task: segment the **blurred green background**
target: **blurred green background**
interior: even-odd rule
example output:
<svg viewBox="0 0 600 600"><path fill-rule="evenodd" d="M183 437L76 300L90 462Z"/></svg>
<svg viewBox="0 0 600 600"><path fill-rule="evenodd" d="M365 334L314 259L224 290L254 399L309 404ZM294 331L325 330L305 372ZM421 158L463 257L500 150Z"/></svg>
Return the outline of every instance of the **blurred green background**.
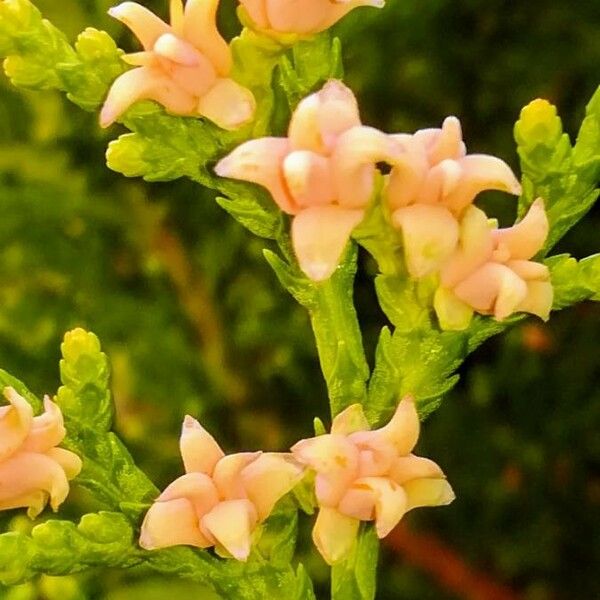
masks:
<svg viewBox="0 0 600 600"><path fill-rule="evenodd" d="M116 131L101 132L95 120L54 93L21 93L0 79L0 366L26 381L37 394L56 391L60 339L65 331L79 325L97 332L111 360L118 430L141 465L161 487L182 471L176 443L183 414L196 414L230 449L281 449L310 432L313 415L327 418L326 398L306 314L280 288L261 256L262 245L216 206L210 193L187 181L153 184L121 178L104 167L104 149ZM588 303L554 316L548 326L532 320L483 346L463 367L461 382L425 425L419 450L441 464L459 496L449 508L412 512L384 549L378 598L425 600L592 600L600 597L600 358L600 307ZM460 116L470 151L497 154L517 168L511 128L522 106L539 95L557 104L568 132L575 134L586 103L600 82L600 3L596 0L528 0L389 0L385 10L358 9L336 28L343 41L347 80L360 99L365 122L392 132L439 125L447 114ZM45 578L30 585L0 591L5 600L209 598L185 582L171 582L141 571L129 573L93 573L67 580ZM113 3L107 0L37 0L37 6L72 38L88 25L107 29L129 50L133 40L104 14ZM369 355L383 321L372 291L373 264L364 256L355 289ZM600 211L596 210L560 244L580 258L598 251ZM514 216L514 200L489 194L480 199L506 223ZM222 26L230 36L236 32L233 0L223 0ZM324 598L326 570L316 558L305 558ZM166 0L144 2L164 15Z"/></svg>

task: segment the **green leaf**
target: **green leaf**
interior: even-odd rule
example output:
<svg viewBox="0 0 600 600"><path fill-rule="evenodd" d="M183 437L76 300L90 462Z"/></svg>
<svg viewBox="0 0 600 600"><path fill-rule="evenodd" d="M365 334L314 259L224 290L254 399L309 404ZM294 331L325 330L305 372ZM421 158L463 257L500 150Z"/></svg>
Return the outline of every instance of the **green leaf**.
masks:
<svg viewBox="0 0 600 600"><path fill-rule="evenodd" d="M17 532L11 532L0 535L0 582L6 585L15 585L26 581L41 573L59 575L78 572L93 566L118 567L124 568L132 566L141 562L140 551L133 542L134 532L123 515L106 512L84 515L78 526L68 521L50 520L33 528L30 535Z"/></svg>
<svg viewBox="0 0 600 600"><path fill-rule="evenodd" d="M332 600L374 600L376 589L376 575L379 547L379 541L372 525L363 524L357 541L349 558L341 563L336 565L332 569Z"/></svg>
<svg viewBox="0 0 600 600"><path fill-rule="evenodd" d="M564 254L551 257L545 261L550 270L554 293L553 309L557 310L588 299L598 299L600 295L600 255L591 256L579 262L568 254Z"/></svg>
<svg viewBox="0 0 600 600"><path fill-rule="evenodd" d="M73 49L63 33L42 17L36 7L27 0L6 0L0 4L0 54L7 57L4 63L4 70L15 86L31 89L56 89L66 92L70 100L85 110L94 110L101 104L112 81L125 70L125 66L120 57L122 53L107 33L89 28L80 35Z"/></svg>
<svg viewBox="0 0 600 600"><path fill-rule="evenodd" d="M588 106L588 112L581 129L576 147L572 149L568 136L564 132L555 107L545 100L535 100L523 109L515 127L515 138L517 142L523 176L523 192L519 207L519 216L523 216L530 205L538 196L544 199L551 228L545 247L546 251L554 246L566 232L576 224L590 209L598 197L597 185L600 173L600 138L597 134L600 113L597 95Z"/></svg>
<svg viewBox="0 0 600 600"><path fill-rule="evenodd" d="M0 388L11 387L13 388L31 404L35 413L41 412L43 405L41 400L31 392L29 390L22 382L5 371L0 368Z"/></svg>

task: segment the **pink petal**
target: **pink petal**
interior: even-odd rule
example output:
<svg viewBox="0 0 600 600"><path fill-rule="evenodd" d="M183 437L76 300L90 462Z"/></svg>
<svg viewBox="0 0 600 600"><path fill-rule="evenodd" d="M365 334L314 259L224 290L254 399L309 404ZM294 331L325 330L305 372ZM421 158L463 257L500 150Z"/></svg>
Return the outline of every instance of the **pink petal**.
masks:
<svg viewBox="0 0 600 600"><path fill-rule="evenodd" d="M267 17L266 6L266 0L239 0L241 6L246 11L247 15L253 23L258 29L270 29L270 24Z"/></svg>
<svg viewBox="0 0 600 600"><path fill-rule="evenodd" d="M301 101L293 113L288 132L291 148L295 150L308 150L323 154L329 154L334 147L339 136L352 127L360 125L360 119L357 101L351 90L338 80L329 80L321 90L309 96Z"/></svg>
<svg viewBox="0 0 600 600"><path fill-rule="evenodd" d="M410 396L406 396L399 404L394 414L388 424L381 428L365 434L354 434L349 438L361 444L368 444L369 440L380 441L391 445L395 448L398 455L403 456L409 454L415 446L419 436L420 430L420 424L417 411L413 400Z"/></svg>
<svg viewBox="0 0 600 600"><path fill-rule="evenodd" d="M304 474L303 467L296 462L290 454L264 453L241 471L241 480L248 498L256 508L259 522L265 520L272 511L275 504L297 484Z"/></svg>
<svg viewBox="0 0 600 600"><path fill-rule="evenodd" d="M395 450L394 446L378 437L371 437L364 446L357 442L359 449L359 477L363 477L382 476L388 472L392 465L395 457Z"/></svg>
<svg viewBox="0 0 600 600"><path fill-rule="evenodd" d="M301 269L313 281L324 281L332 275L339 263L352 231L363 219L364 211L344 209L336 206L321 206L306 209L299 213L293 220L291 233L294 250Z"/></svg>
<svg viewBox="0 0 600 600"><path fill-rule="evenodd" d="M382 477L366 477L356 481L341 502L338 509L342 514L363 520L375 520L377 534L380 539L385 538L398 523L407 510L407 499L404 489L388 478Z"/></svg>
<svg viewBox="0 0 600 600"><path fill-rule="evenodd" d="M29 432L33 418L33 411L29 403L11 387L6 387L3 392L6 399L10 402L10 406L0 407L0 461L4 460L16 452L21 446Z"/></svg>
<svg viewBox="0 0 600 600"><path fill-rule="evenodd" d="M407 506L406 511L419 507L432 506L444 506L449 504L455 499L455 495L451 487L445 478L424 478L410 480L402 486L406 494L407 500Z"/></svg>
<svg viewBox="0 0 600 600"><path fill-rule="evenodd" d="M184 464L187 473L196 472L211 475L216 464L225 455L220 447L212 436L202 427L198 421L188 415L184 419L180 441L180 450Z"/></svg>
<svg viewBox="0 0 600 600"><path fill-rule="evenodd" d="M461 181L462 171L458 161L447 159L432 167L427 173L423 183L419 191L417 201L424 204L445 204L445 198L455 190Z"/></svg>
<svg viewBox="0 0 600 600"><path fill-rule="evenodd" d="M548 320L550 312L552 308L554 296L554 290L550 281L527 281L527 295L516 310L537 315L544 320Z"/></svg>
<svg viewBox="0 0 600 600"><path fill-rule="evenodd" d="M231 79L218 79L214 85L199 99L198 112L212 121L220 127L227 130L236 129L251 121L255 115L256 103L253 94L246 88Z"/></svg>
<svg viewBox="0 0 600 600"><path fill-rule="evenodd" d="M512 271L525 281L544 281L546 282L550 280L550 272L547 266L543 264L526 260L511 260L505 263Z"/></svg>
<svg viewBox="0 0 600 600"><path fill-rule="evenodd" d="M470 205L479 193L486 190L498 190L517 195L521 194L521 186L509 166L502 160L493 156L473 154L466 156L458 161L462 170L461 181L454 191L444 199L444 204L457 213Z"/></svg>
<svg viewBox="0 0 600 600"><path fill-rule="evenodd" d="M145 50L151 50L157 39L162 35L171 31L170 27L148 9L134 2L125 2L108 10L108 14L114 18L120 21L128 27L141 42Z"/></svg>
<svg viewBox="0 0 600 600"><path fill-rule="evenodd" d="M215 506L219 501L219 497L217 489L211 478L207 475L203 473L190 473L178 478L165 489L158 498L158 502L167 502L178 499L185 498L193 507L198 520Z"/></svg>
<svg viewBox="0 0 600 600"><path fill-rule="evenodd" d="M408 271L412 277L421 278L440 268L440 266L448 260L457 247L459 236L459 225L456 219L449 210L441 206L421 204L416 204L396 210L392 216L392 221L395 227L401 229Z"/></svg>
<svg viewBox="0 0 600 600"><path fill-rule="evenodd" d="M232 67L232 57L230 48L219 32L216 25L216 14L220 0L188 0L185 8L184 27L184 38L194 46L208 58L220 76L225 77L229 75Z"/></svg>
<svg viewBox="0 0 600 600"><path fill-rule="evenodd" d="M316 520L312 535L313 540L318 550L326 562L330 565L335 564L343 560L350 554L355 542L360 522L356 519L343 515L333 508L321 508Z"/></svg>
<svg viewBox="0 0 600 600"><path fill-rule="evenodd" d="M345 409L334 418L332 423L331 432L333 434L349 435L350 434L359 431L365 431L371 429L363 411L362 405L357 403L352 405Z"/></svg>
<svg viewBox="0 0 600 600"><path fill-rule="evenodd" d="M509 268L497 263L487 263L455 287L456 296L471 306L478 312L485 314L493 314L497 320L502 320L514 313L527 296L527 284Z"/></svg>
<svg viewBox="0 0 600 600"><path fill-rule="evenodd" d="M166 33L159 37L154 46L154 51L156 54L183 66L192 67L197 66L202 57L197 50L192 45L178 37L172 33Z"/></svg>
<svg viewBox="0 0 600 600"><path fill-rule="evenodd" d="M548 235L549 229L549 224L544 207L544 201L539 197L531 206L526 216L517 224L509 228L495 230L493 234L495 242L499 245L507 248L512 259L521 259L526 260L531 258L542 249Z"/></svg>
<svg viewBox="0 0 600 600"><path fill-rule="evenodd" d="M196 57L196 66L184 66L173 61L156 54L167 83L161 93L163 94L161 103L173 113L191 116L198 116L202 113L198 108L197 104L203 96L210 93L217 83L216 71L206 57L198 53ZM193 98L195 103L192 109L187 108L189 104L185 104L183 112L178 110L177 106L171 106L170 89L176 90L177 94L186 94Z"/></svg>
<svg viewBox="0 0 600 600"><path fill-rule="evenodd" d="M259 457L262 452L247 452L228 455L221 459L215 467L213 475L213 480L219 493L220 498L229 500L246 499L247 495L243 484L243 480L241 474L242 470Z"/></svg>
<svg viewBox="0 0 600 600"><path fill-rule="evenodd" d="M45 412L41 415L33 418L31 429L21 448L24 451L44 453L60 443L64 439L66 432L64 426L63 417L59 408L47 395L44 399L44 404Z"/></svg>
<svg viewBox="0 0 600 600"><path fill-rule="evenodd" d="M335 200L335 193L332 179L329 159L310 151L301 150L289 153L286 157L283 164L283 170L287 188L298 205L304 208L331 203Z"/></svg>
<svg viewBox="0 0 600 600"><path fill-rule="evenodd" d="M226 501L219 504L202 519L201 524L202 530L206 531L236 559L240 561L246 561L250 553L251 547L251 535L257 524L257 517L255 509L250 501L241 499Z"/></svg>
<svg viewBox="0 0 600 600"><path fill-rule="evenodd" d="M441 270L441 281L443 286L451 288L470 275L491 258L493 247L493 238L487 215L481 209L470 205L464 213L460 223L460 228L458 248L454 254Z"/></svg>
<svg viewBox="0 0 600 600"><path fill-rule="evenodd" d="M432 478L438 478L443 477L443 473L439 466L433 461L426 458L417 456L412 454L396 458L390 472L390 476L398 485L403 485L407 482L415 479Z"/></svg>
<svg viewBox="0 0 600 600"><path fill-rule="evenodd" d="M350 209L358 209L365 208L373 195L374 190L376 169L375 164L379 162L386 162L393 163L401 154L401 149L391 136L369 127L358 126L350 129L341 134L338 138L331 157L331 164L334 182L337 193L337 199L342 207Z"/></svg>
<svg viewBox="0 0 600 600"><path fill-rule="evenodd" d="M126 72L117 78L111 88L100 115L100 123L102 127L107 127L113 123L132 105L136 102L143 99L154 100L175 114L195 114L196 108L196 100L177 86L162 72L158 69L149 67L140 67Z"/></svg>
<svg viewBox="0 0 600 600"><path fill-rule="evenodd" d="M439 134L432 139L428 148L428 157L431 165L435 165L446 159L455 159L462 158L465 154L465 148L462 139L462 131L460 122L456 117L450 116L445 119L441 129L439 130Z"/></svg>
<svg viewBox="0 0 600 600"><path fill-rule="evenodd" d="M315 470L317 474L315 485L317 497L321 505L330 506L335 506L344 494L347 488L358 475L358 448L344 436L337 434L328 434L309 439L302 440L293 446L291 450L295 458L301 463Z"/></svg>
<svg viewBox="0 0 600 600"><path fill-rule="evenodd" d="M66 498L69 491L69 484L65 473L59 464L50 457L42 454L18 452L0 464L0 503L6 505L18 499L39 497L39 491L49 496L52 509L56 511ZM29 516L36 516L41 509L36 503L36 506L30 505L35 514Z"/></svg>
<svg viewBox="0 0 600 600"><path fill-rule="evenodd" d="M251 182L265 187L271 194L274 200L281 209L290 214L295 214L298 210L292 198L287 191L283 177L282 166L283 161L289 150L288 140L284 138L266 137L245 142L239 146L217 164L215 171L218 176Z"/></svg>
<svg viewBox="0 0 600 600"><path fill-rule="evenodd" d="M212 546L214 542L200 531L197 515L191 503L183 497L166 502L158 502L152 505L145 517L142 525L139 543L141 547L147 550L152 550L181 545L186 545L204 548Z"/></svg>
<svg viewBox="0 0 600 600"><path fill-rule="evenodd" d="M423 185L429 166L426 154L421 145L415 143L413 137L405 134L391 136L402 149L402 153L395 162L386 183L384 191L384 196L388 205L392 211L419 201L419 193Z"/></svg>
<svg viewBox="0 0 600 600"><path fill-rule="evenodd" d="M68 480L71 480L78 476L82 468L82 461L79 456L72 452L62 448L52 448L46 452L45 455L57 463L63 470Z"/></svg>

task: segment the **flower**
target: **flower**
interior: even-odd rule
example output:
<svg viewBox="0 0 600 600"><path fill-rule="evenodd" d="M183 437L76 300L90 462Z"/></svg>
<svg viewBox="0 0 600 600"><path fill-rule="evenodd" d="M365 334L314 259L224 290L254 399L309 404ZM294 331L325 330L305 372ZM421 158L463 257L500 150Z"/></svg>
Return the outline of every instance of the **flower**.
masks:
<svg viewBox="0 0 600 600"><path fill-rule="evenodd" d="M127 71L116 79L111 88L100 115L100 122L103 127L109 126L135 102L144 99L155 100L173 114L188 116L205 116L224 129L234 129L251 120L255 110L255 101L251 92L230 78L232 63L231 50L216 28L216 13L219 0L188 0L184 8L182 0L170 0L171 26L165 23L146 8L134 2L125 2L111 9L109 14L127 25L141 42L144 51L125 55L124 60L137 68Z"/></svg>
<svg viewBox="0 0 600 600"><path fill-rule="evenodd" d="M404 149L403 155L396 163L390 173L384 193L393 225L402 232L407 268L412 277L421 278L437 270L456 249L459 236L459 221L466 208L471 205L477 195L484 190L498 190L517 195L521 193L521 187L508 165L496 157L479 154L467 155L459 120L449 116L444 122L441 129L426 129L418 131L414 135L400 134L393 136Z"/></svg>
<svg viewBox="0 0 600 600"><path fill-rule="evenodd" d="M378 130L361 125L356 98L341 81L331 80L318 92L309 96L300 102L291 119L287 138L269 137L247 141L219 162L214 171L220 176L249 181L267 188L274 200L283 211L294 216L292 224L292 243L301 268L313 281L326 280L331 276L337 265L353 230L361 221L375 188L376 162L391 161L399 150L391 138Z"/></svg>
<svg viewBox="0 0 600 600"><path fill-rule="evenodd" d="M275 34L294 34L307 35L319 33L329 28L354 8L362 6L371 6L381 8L385 4L384 0L239 0L243 11L256 29Z"/></svg>
<svg viewBox="0 0 600 600"><path fill-rule="evenodd" d="M34 518L41 513L48 501L55 512L69 494L69 481L78 475L82 466L81 459L73 452L57 447L62 441L66 434L60 409L47 395L44 399L44 414L34 417L30 404L11 387L5 387L4 395L11 405L0 407L0 510L28 507L28 517Z"/></svg>
<svg viewBox="0 0 600 600"><path fill-rule="evenodd" d="M420 426L416 409L411 397L406 397L400 402L393 417L385 427L371 431L360 404L354 404L333 419L331 433L298 442L292 449L295 459L316 471L315 486L320 510L313 531L313 541L328 564L333 564L345 558L351 550L360 521L374 521L378 538L384 538L396 526L406 512L416 507L446 505L452 502L455 496L442 471L434 462L411 453L418 439Z"/></svg>
<svg viewBox="0 0 600 600"><path fill-rule="evenodd" d="M193 417L187 416L184 421L180 441L180 449L186 473L167 487L148 511L142 525L140 544L143 548L150 550L179 545L188 545L205 548L214 546L241 561L246 561L250 553L252 536L258 525L268 517L277 501L290 491L303 475L303 468L288 454L254 452L225 455L213 437Z"/></svg>
<svg viewBox="0 0 600 600"><path fill-rule="evenodd" d="M529 260L542 249L548 234L549 225L542 199L537 199L531 206L526 216L517 224L509 228L499 229L489 222L484 212L471 205L462 219L458 248L440 272L440 285L434 299L434 306L442 328L459 330L467 327L474 313L492 314L499 322L516 312L528 312L547 320L553 303L553 291L548 266Z"/></svg>

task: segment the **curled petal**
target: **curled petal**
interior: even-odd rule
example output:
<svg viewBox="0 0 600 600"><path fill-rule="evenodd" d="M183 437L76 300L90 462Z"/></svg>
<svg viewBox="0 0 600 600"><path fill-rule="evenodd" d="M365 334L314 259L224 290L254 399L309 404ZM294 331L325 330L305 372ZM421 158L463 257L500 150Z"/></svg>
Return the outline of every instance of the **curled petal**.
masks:
<svg viewBox="0 0 600 600"><path fill-rule="evenodd" d="M358 448L344 436L339 434L331 434L300 441L291 448L294 456L300 463L308 466L316 471L317 475L315 482L316 494L320 504L326 506L335 506L344 494L347 488L358 475Z"/></svg>
<svg viewBox="0 0 600 600"><path fill-rule="evenodd" d="M518 311L526 312L531 314L535 314L544 320L548 319L553 304L554 294L554 290L550 281L527 281L527 294L525 298L518 307Z"/></svg>
<svg viewBox="0 0 600 600"><path fill-rule="evenodd" d="M525 260L511 260L505 263L512 271L525 281L550 281L550 272L547 266L541 263Z"/></svg>
<svg viewBox="0 0 600 600"><path fill-rule="evenodd" d="M241 5L256 28L264 30L270 29L270 24L268 20L267 13L266 0L239 0Z"/></svg>
<svg viewBox="0 0 600 600"><path fill-rule="evenodd" d="M444 204L454 212L459 212L471 204L479 193L486 190L495 190L507 192L516 195L521 194L521 186L509 166L502 160L493 156L473 154L461 158L458 162L462 170L461 180L452 192L445 197Z"/></svg>
<svg viewBox="0 0 600 600"><path fill-rule="evenodd" d="M402 485L414 479L431 478L438 478L443 477L443 473L439 466L432 460L410 454L411 455L399 457L395 460L390 472L390 476L397 484Z"/></svg>
<svg viewBox="0 0 600 600"><path fill-rule="evenodd" d="M306 209L300 212L293 220L291 233L294 250L302 271L313 281L324 281L332 275L340 261L345 247L349 240L352 231L363 219L364 211L345 209L335 206L320 206Z"/></svg>
<svg viewBox="0 0 600 600"><path fill-rule="evenodd" d="M418 203L431 204L445 203L445 198L454 191L461 181L462 171L458 161L448 159L441 162L430 169L426 176L418 195Z"/></svg>
<svg viewBox="0 0 600 600"><path fill-rule="evenodd" d="M219 176L251 182L265 187L271 194L274 200L281 209L290 214L294 214L298 211L295 203L287 191L283 177L282 167L283 161L289 150L289 144L286 138L267 137L251 140L240 145L216 165L215 171Z"/></svg>
<svg viewBox="0 0 600 600"><path fill-rule="evenodd" d="M224 77L230 74L232 63L231 50L219 32L216 26L216 16L219 0L188 0L185 7L184 26L184 33L183 37L199 50L210 60L219 75Z"/></svg>
<svg viewBox="0 0 600 600"><path fill-rule="evenodd" d="M206 117L222 128L228 130L236 129L252 120L256 107L255 98L249 90L231 79L226 78L217 80L213 87L201 96L198 105L198 113Z"/></svg>
<svg viewBox="0 0 600 600"><path fill-rule="evenodd" d="M494 239L497 244L507 248L512 259L517 259L526 260L531 258L542 249L548 235L549 229L549 224L545 210L543 201L540 197L531 206L526 216L518 223L510 228L498 229L493 232Z"/></svg>
<svg viewBox="0 0 600 600"><path fill-rule="evenodd" d="M359 448L359 477L366 477L381 476L389 472L395 457L395 449L393 445L375 437L370 439L366 445L358 444Z"/></svg>
<svg viewBox="0 0 600 600"><path fill-rule="evenodd" d="M58 463L65 473L68 480L72 480L81 472L82 466L82 461L79 456L72 452L62 448L52 448L45 453L45 455Z"/></svg>
<svg viewBox="0 0 600 600"><path fill-rule="evenodd" d="M308 150L326 155L330 153L340 135L351 128L360 125L360 119L357 101L352 91L339 80L329 80L321 90L307 97L301 101L294 112L289 126L288 135L292 150Z"/></svg>
<svg viewBox="0 0 600 600"><path fill-rule="evenodd" d="M257 524L257 515L254 507L249 500L240 499L221 502L201 519L201 529L207 532L236 559L240 561L246 561L250 553L251 547L251 535Z"/></svg>
<svg viewBox="0 0 600 600"><path fill-rule="evenodd" d="M421 479L414 479L402 485L406 494L407 502L406 511L419 507L430 506L442 506L450 504L456 497L450 485L445 478L423 478Z"/></svg>
<svg viewBox="0 0 600 600"><path fill-rule="evenodd" d="M350 129L339 136L331 157L331 163L334 183L336 188L338 201L343 208L358 209L366 207L374 191L376 169L375 164L382 161L393 163L401 155L401 150L392 137L370 127L358 126Z"/></svg>
<svg viewBox="0 0 600 600"><path fill-rule="evenodd" d="M297 203L304 208L317 205L329 204L336 198L332 180L330 167L328 159L313 152L304 150L290 152L284 160L283 169L287 188Z"/></svg>
<svg viewBox="0 0 600 600"><path fill-rule="evenodd" d="M329 565L333 565L345 559L350 553L353 547L357 535L360 522L356 519L347 516L342 514L333 508L322 507L319 512L313 529L312 536L314 542L318 550L324 559Z"/></svg>
<svg viewBox="0 0 600 600"><path fill-rule="evenodd" d="M47 395L44 399L44 404L45 412L41 415L33 418L31 429L21 448L24 451L44 453L60 443L64 439L66 432L64 426L63 417L59 408Z"/></svg>
<svg viewBox="0 0 600 600"><path fill-rule="evenodd" d="M350 406L337 415L333 420L331 429L331 433L334 434L348 435L355 432L369 430L370 427L363 410L362 405L357 403Z"/></svg>
<svg viewBox="0 0 600 600"><path fill-rule="evenodd" d="M457 297L471 306L478 312L485 314L493 314L497 320L502 320L514 313L527 296L527 284L505 265L490 262L484 265L458 285L454 291Z"/></svg>
<svg viewBox="0 0 600 600"><path fill-rule="evenodd" d="M442 206L438 206L422 204L416 204L395 210L392 217L393 224L402 231L407 267L411 276L417 278L423 277L436 270L450 257L457 247L459 236L459 226L456 219L449 210Z"/></svg>
<svg viewBox="0 0 600 600"><path fill-rule="evenodd" d="M441 271L441 285L451 288L468 276L491 258L494 244L490 227L487 216L482 210L474 206L469 206L465 212L461 220L458 246L456 251L450 259L443 267Z"/></svg>
<svg viewBox="0 0 600 600"><path fill-rule="evenodd" d="M365 477L356 481L341 501L338 509L342 514L363 520L375 520L377 534L380 539L386 537L389 533L398 523L407 510L407 498L404 489L388 478L382 477Z"/></svg>
<svg viewBox="0 0 600 600"><path fill-rule="evenodd" d="M107 127L116 121L131 105L140 100L147 99L156 101L175 114L195 114L196 108L196 101L192 95L187 93L179 87L164 73L157 69L150 67L140 67L126 72L117 78L111 88L100 115L100 123L102 127Z"/></svg>
<svg viewBox="0 0 600 600"><path fill-rule="evenodd" d="M204 548L211 547L215 541L202 533L199 528L198 517L191 502L184 498L180 498L164 502L157 502L151 506L143 521L139 543L141 547L147 550L153 550L180 545L186 545Z"/></svg>
<svg viewBox="0 0 600 600"><path fill-rule="evenodd" d="M403 151L395 162L387 180L384 192L384 196L389 207L392 211L419 201L419 193L424 182L429 166L427 156L422 146L416 143L413 137L405 134L400 134L391 136Z"/></svg>
<svg viewBox="0 0 600 600"><path fill-rule="evenodd" d="M188 415L184 419L180 441L180 449L186 472L189 473L195 472L211 475L216 464L225 455L215 440L200 424L197 420Z"/></svg>
<svg viewBox="0 0 600 600"><path fill-rule="evenodd" d="M171 33L167 33L160 36L154 45L154 52L159 55L183 66L192 67L197 66L199 62L199 53L191 44Z"/></svg>
<svg viewBox="0 0 600 600"><path fill-rule="evenodd" d="M207 475L203 473L190 473L178 478L165 489L158 498L159 503L185 498L190 503L194 510L198 520L215 506L219 501L219 497L217 489L211 478Z"/></svg>
<svg viewBox="0 0 600 600"><path fill-rule="evenodd" d="M400 457L409 454L414 447L418 439L420 430L420 424L417 411L413 400L410 396L406 396L399 404L393 416L388 424L381 428L370 432L361 432L351 435L349 439L356 443L366 445L381 442L392 445Z"/></svg>
<svg viewBox="0 0 600 600"><path fill-rule="evenodd" d="M29 403L11 387L4 388L4 395L11 405L0 407L0 461L6 459L19 449L26 437L30 429L33 418L33 411Z"/></svg>
<svg viewBox="0 0 600 600"><path fill-rule="evenodd" d="M248 498L244 487L241 472L246 467L260 456L262 452L247 452L228 455L221 459L215 467L213 475L214 482L221 498L230 500L243 499Z"/></svg>
<svg viewBox="0 0 600 600"><path fill-rule="evenodd" d="M59 464L50 457L42 454L19 452L0 464L0 504L6 507L14 508L28 505L22 504L17 504L16 500L22 501L26 498L30 498L36 501L35 506L31 504L29 513L32 517L37 516L43 507L37 504L40 492L44 493L46 498L49 498L52 509L56 511L66 498L69 491L69 484L65 473Z"/></svg>
<svg viewBox="0 0 600 600"><path fill-rule="evenodd" d="M447 159L455 159L462 158L465 154L466 149L462 140L462 131L460 122L456 117L450 116L445 119L441 129L436 131L439 132L430 139L427 151L430 164L435 165Z"/></svg>
<svg viewBox="0 0 600 600"><path fill-rule="evenodd" d="M277 501L290 491L302 477L304 468L294 460L291 454L264 453L241 471L241 479L248 498L256 508L259 521L264 521L272 511Z"/></svg>
<svg viewBox="0 0 600 600"><path fill-rule="evenodd" d="M171 31L170 27L148 9L134 2L125 2L108 10L108 14L114 18L120 21L128 27L141 42L145 50L151 50L158 38L162 35Z"/></svg>
<svg viewBox="0 0 600 600"><path fill-rule="evenodd" d="M183 0L170 0L170 23L172 28L178 36L183 35L184 7Z"/></svg>

